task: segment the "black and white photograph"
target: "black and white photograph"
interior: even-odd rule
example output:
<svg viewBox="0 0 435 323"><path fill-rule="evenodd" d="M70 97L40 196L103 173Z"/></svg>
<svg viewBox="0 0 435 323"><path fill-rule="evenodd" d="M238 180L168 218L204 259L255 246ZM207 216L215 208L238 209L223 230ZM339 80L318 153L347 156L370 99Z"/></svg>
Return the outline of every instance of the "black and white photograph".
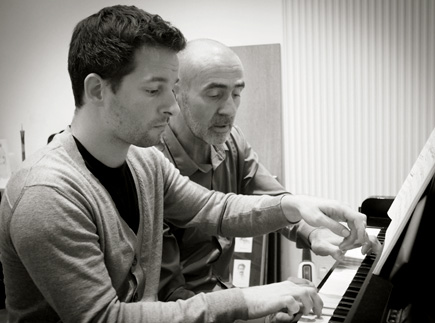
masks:
<svg viewBox="0 0 435 323"><path fill-rule="evenodd" d="M251 261L249 260L240 259L236 259L234 260L233 269L233 284L237 287L249 287L250 275Z"/></svg>
<svg viewBox="0 0 435 323"><path fill-rule="evenodd" d="M0 323L162 322L273 323L295 322L334 323L435 323L431 293L435 288L430 258L434 243L435 211L435 0L159 0L0 0Z"/></svg>

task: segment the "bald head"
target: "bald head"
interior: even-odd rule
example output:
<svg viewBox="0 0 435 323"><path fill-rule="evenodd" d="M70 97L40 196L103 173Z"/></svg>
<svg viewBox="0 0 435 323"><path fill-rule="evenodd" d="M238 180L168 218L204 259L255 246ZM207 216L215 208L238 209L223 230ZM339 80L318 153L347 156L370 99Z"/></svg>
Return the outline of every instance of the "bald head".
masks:
<svg viewBox="0 0 435 323"><path fill-rule="evenodd" d="M212 145L223 144L230 134L240 101L241 93L245 85L243 66L238 56L228 47L216 41L207 39L198 39L187 43L186 49L179 53L179 80L174 88L174 91L181 113L170 120L171 127L179 139L186 133L191 134L185 138L191 147L192 134L203 142Z"/></svg>
<svg viewBox="0 0 435 323"><path fill-rule="evenodd" d="M186 48L178 54L180 66L179 72L180 84L184 84L184 86L189 86L192 80L196 79L201 73L212 68L237 68L243 70L243 66L239 58L235 52L227 46L217 41L209 39L197 39L188 42Z"/></svg>

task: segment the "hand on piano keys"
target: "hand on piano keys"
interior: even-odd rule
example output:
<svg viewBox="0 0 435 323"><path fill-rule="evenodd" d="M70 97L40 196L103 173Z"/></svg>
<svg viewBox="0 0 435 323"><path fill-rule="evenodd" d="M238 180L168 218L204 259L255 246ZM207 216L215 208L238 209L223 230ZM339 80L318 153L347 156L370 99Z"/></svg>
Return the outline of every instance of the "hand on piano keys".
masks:
<svg viewBox="0 0 435 323"><path fill-rule="evenodd" d="M361 249L354 249L346 252L342 260L336 262L329 272L325 277L318 287L320 297L322 298L323 304L322 314L320 318L313 315L303 315L298 322L313 322L317 323L336 322L343 322L354 301L363 282L375 260L376 255L370 254L363 256ZM368 228L367 230L370 237L377 237L383 239L384 232L380 233L380 228ZM377 242L381 248L380 242L376 238ZM381 251L377 247L377 251Z"/></svg>
<svg viewBox="0 0 435 323"><path fill-rule="evenodd" d="M301 318L303 314L304 310L303 309L303 305L300 303L301 308L298 313L289 314L287 309L283 309L279 312L273 314L266 317L265 323L285 323L298 322ZM297 285L302 286L316 288L314 283L309 280L303 278L293 277L289 277L287 280ZM305 318L312 317L316 317L315 313L311 315L306 313L304 316Z"/></svg>
<svg viewBox="0 0 435 323"><path fill-rule="evenodd" d="M291 278L286 281L259 286L241 289L248 308L248 316L251 318L263 317L271 313L277 313L281 312L280 315L287 317L290 321L301 316L303 314L308 315L312 310L316 315L320 316L323 305L323 303L317 292L315 285L311 282L305 279L299 278Z"/></svg>
<svg viewBox="0 0 435 323"><path fill-rule="evenodd" d="M338 247L342 250L348 250L359 244L363 247L363 251L365 252L372 248L373 243L370 239L366 231L367 217L363 214L354 210L348 206L333 200L322 199L308 196L292 195L285 195L282 199L281 205L285 216L290 223L297 223L302 219L308 224L313 227L325 227L344 239Z"/></svg>
<svg viewBox="0 0 435 323"><path fill-rule="evenodd" d="M371 252L377 253L381 250L382 246L375 235L368 234L368 240L362 245L358 242L353 242L355 243L343 246L343 238L335 234L328 229L323 227L319 227L313 229L309 236L309 240L311 244L311 249L316 255L321 256L331 256L338 261L343 260L344 255L348 250L357 248L362 247L360 250L361 254L367 254Z"/></svg>

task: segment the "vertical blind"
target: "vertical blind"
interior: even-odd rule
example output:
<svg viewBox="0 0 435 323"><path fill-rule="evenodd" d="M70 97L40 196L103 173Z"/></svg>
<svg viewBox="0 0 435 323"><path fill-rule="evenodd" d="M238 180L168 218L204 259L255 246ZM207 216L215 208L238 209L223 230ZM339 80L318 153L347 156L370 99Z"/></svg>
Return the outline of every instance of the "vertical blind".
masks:
<svg viewBox="0 0 435 323"><path fill-rule="evenodd" d="M286 186L292 192L332 198L345 202L356 209L366 197L373 195L396 195L435 124L435 0L283 0L284 39L283 46L283 109L285 177Z"/></svg>

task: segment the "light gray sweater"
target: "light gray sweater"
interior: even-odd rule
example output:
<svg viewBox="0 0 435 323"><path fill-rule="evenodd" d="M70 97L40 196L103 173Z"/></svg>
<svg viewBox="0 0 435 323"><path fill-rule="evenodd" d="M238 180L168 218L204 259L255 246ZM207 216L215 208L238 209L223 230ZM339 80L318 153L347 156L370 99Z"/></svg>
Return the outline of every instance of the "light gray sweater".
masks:
<svg viewBox="0 0 435 323"><path fill-rule="evenodd" d="M157 301L157 297L162 251L163 215L169 221L180 227L195 226L211 234L227 236L251 236L273 231L288 224L281 210L280 197L226 195L208 190L180 175L177 169L155 148L130 148L127 159L135 181L139 199L140 224L137 236L120 216L110 195L86 167L68 128L48 145L24 162L8 183L0 207L0 253L5 275L6 303L10 322L136 322L232 322L236 318L247 319L247 308L241 290L235 289L198 295L188 300L164 303Z"/></svg>

